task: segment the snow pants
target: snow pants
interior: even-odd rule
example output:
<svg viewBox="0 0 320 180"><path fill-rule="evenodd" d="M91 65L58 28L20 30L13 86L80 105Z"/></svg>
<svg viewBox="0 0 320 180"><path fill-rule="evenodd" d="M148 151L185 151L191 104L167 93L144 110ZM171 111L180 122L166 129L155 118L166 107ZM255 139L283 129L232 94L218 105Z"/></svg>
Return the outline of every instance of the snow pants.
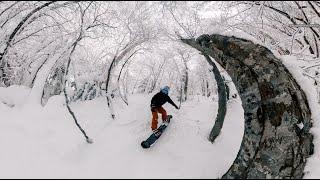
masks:
<svg viewBox="0 0 320 180"><path fill-rule="evenodd" d="M162 116L162 119L164 122L167 118L167 113L163 107L161 106L159 107L153 107L151 108L152 114L152 118L151 129L153 130L157 129L158 121L158 114L159 112Z"/></svg>

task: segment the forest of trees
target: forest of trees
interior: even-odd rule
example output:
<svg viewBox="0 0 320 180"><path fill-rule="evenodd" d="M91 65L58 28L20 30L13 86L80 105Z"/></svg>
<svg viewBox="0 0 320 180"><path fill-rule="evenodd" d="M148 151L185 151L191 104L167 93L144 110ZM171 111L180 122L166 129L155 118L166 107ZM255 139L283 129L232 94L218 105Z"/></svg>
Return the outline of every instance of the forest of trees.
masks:
<svg viewBox="0 0 320 180"><path fill-rule="evenodd" d="M318 82L319 32L319 27L317 22L320 18L320 3L312 1L270 2L261 1L249 2L243 1L231 2L63 2L1 1L0 6L0 31L1 35L0 48L0 86L22 85L37 88L38 100L43 106L50 96L60 94L66 87L69 99L73 101L91 99L98 96L119 96L127 103L127 94L131 93L152 92L164 84L170 85L182 101L186 100L188 95L197 94L208 96L218 93L213 82L215 81L210 72L210 66L199 60L199 53L181 43L179 37L195 38L203 33L218 32L231 32L248 34L266 46L282 55L286 54L297 56L300 60L310 62L310 66L303 68L308 76Z"/></svg>
<svg viewBox="0 0 320 180"><path fill-rule="evenodd" d="M233 83L226 71L227 66L222 69L216 62L220 58L220 65L225 59L217 56L216 60L195 49L208 48L209 43L213 44L211 34L233 35L248 39L269 49L276 56L293 56L300 62L303 75L313 80L319 95L320 89L320 43L320 1L242 1L212 2L202 1L190 2L180 1L176 2L158 1L47 1L0 1L0 87L9 87L15 85L29 87L31 91L28 101L44 106L53 95L63 95L68 111L85 137L88 143L92 142L77 120L77 116L69 105L73 102L91 100L98 97L103 97L107 99L106 108L110 109L110 118L116 118L113 108L113 100L118 97L124 104L129 105L128 95L139 93L150 94L156 92L165 85L171 86L171 95L181 104L197 96L207 97L219 102L219 107L216 123L212 130L209 140L213 142L220 132L226 112L227 101L238 93L228 87ZM235 45L237 49L243 46L232 42L224 47ZM198 43L192 47L188 46L186 42ZM223 49L226 53L230 53L229 49ZM11 107L8 102L0 102ZM211 51L217 54L221 51Z"/></svg>
<svg viewBox="0 0 320 180"><path fill-rule="evenodd" d="M227 33L247 35L280 55L295 55L299 60L307 62L306 66L301 67L309 78L314 79L315 85L319 85L319 45L320 31L317 23L320 19L320 2L306 1L271 2L267 1L207 2L107 2L85 1L81 2L57 1L40 2L30 1L0 1L0 87L7 87L13 85L22 85L32 88L32 100L44 106L51 96L63 93L67 104L73 101L88 100L101 96L106 97L108 101L108 106L112 111L112 99L119 96L125 104L129 104L127 96L133 93L151 93L158 90L162 85L169 85L172 89L174 96L182 102L195 95L200 95L208 97L217 95L218 89L212 72L212 68L205 60L200 53L181 42L179 38L196 38L200 35L214 33ZM115 117L111 110L111 117ZM68 107L72 115L72 110Z"/></svg>

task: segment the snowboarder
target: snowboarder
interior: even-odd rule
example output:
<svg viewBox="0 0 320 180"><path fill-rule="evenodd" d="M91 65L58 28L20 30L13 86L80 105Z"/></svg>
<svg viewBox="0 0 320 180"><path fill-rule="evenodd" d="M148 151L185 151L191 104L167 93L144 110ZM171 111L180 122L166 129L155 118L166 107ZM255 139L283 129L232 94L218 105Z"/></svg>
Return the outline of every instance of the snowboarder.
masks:
<svg viewBox="0 0 320 180"><path fill-rule="evenodd" d="M162 88L161 88L160 92L159 92L153 96L152 100L151 98L151 103L152 119L151 128L154 133L157 133L158 117L158 113L161 113L163 122L166 123L167 118L167 114L166 110L161 106L167 102L168 102L172 105L177 109L179 109L179 108L171 99L168 94L169 94L170 87L166 86Z"/></svg>

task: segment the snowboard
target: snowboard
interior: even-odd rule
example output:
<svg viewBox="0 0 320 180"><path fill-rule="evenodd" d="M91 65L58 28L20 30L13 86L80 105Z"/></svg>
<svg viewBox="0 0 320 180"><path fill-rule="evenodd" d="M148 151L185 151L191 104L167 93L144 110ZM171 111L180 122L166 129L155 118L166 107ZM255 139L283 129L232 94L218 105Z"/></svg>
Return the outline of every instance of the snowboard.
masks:
<svg viewBox="0 0 320 180"><path fill-rule="evenodd" d="M157 140L162 134L170 122L170 121L172 117L172 115L168 115L167 117L167 121L166 123L162 123L158 128L158 132L157 134L153 133L149 136L149 138L144 141L141 142L141 146L144 148L148 148L156 142Z"/></svg>

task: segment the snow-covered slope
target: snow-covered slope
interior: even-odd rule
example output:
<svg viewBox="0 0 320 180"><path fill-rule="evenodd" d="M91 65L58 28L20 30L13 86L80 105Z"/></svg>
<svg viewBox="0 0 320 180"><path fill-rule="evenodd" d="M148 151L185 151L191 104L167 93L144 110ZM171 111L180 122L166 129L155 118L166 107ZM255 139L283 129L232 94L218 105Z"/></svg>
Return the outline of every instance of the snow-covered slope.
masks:
<svg viewBox="0 0 320 180"><path fill-rule="evenodd" d="M10 108L4 105L0 105L1 118L0 123L0 140L1 144L0 153L0 178L7 178L219 178L227 171L235 158L240 146L244 129L243 111L241 105L240 99L230 101L224 126L221 134L213 145L208 141L207 137L214 123L215 116L217 112L217 102L203 97L195 97L182 105L181 110L176 110L169 104L163 105L168 113L174 115L171 123L159 140L149 149L141 149L140 142L148 137L151 132L150 128L151 114L149 107L151 95L140 94L129 97L129 107L120 101L114 101L114 107L116 114L116 120L110 120L106 100L102 98L91 101L75 103L71 105L80 123L95 143L87 144L82 135L67 112L62 96L52 97L43 109L32 105Z"/></svg>

